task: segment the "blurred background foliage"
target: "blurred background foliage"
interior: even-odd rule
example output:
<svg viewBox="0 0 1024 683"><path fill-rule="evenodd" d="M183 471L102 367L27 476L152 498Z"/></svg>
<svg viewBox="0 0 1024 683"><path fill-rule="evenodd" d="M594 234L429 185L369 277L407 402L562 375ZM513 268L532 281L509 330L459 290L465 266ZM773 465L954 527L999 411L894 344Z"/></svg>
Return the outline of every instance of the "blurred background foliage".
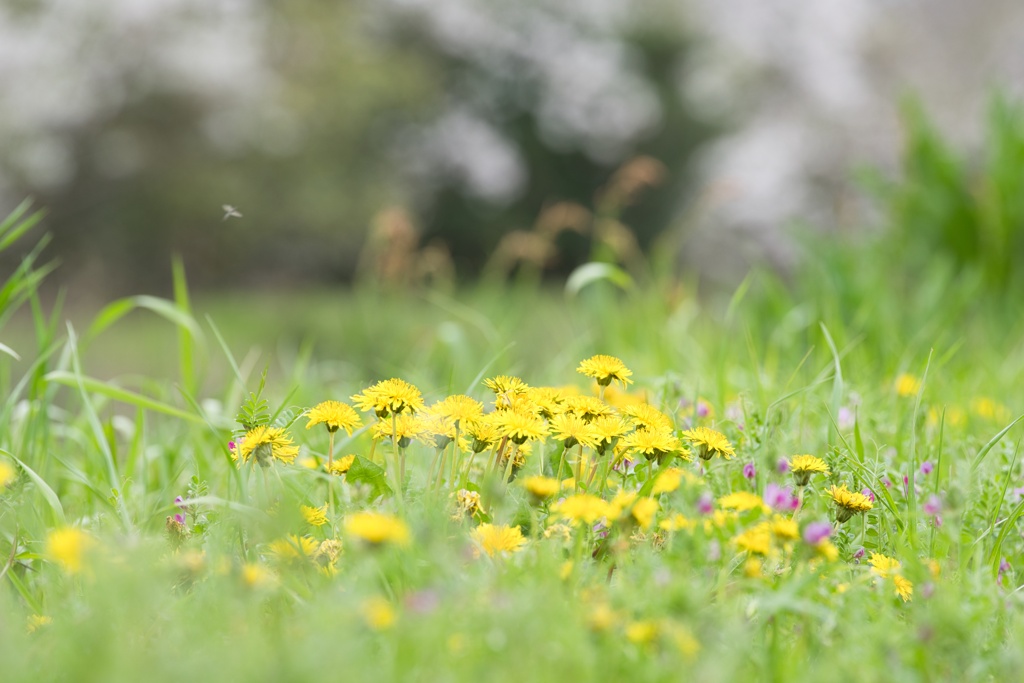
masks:
<svg viewBox="0 0 1024 683"><path fill-rule="evenodd" d="M675 81L686 64L688 44L684 20L666 21L675 12L668 3L644 2L642 12L587 7L586 3L421 3L409 1L317 3L305 0L279 5L224 0L208 3L175 1L57 9L46 3L14 3L0 11L8 54L39 58L54 68L7 69L7 80L25 88L0 102L9 113L0 124L15 143L0 154L0 194L13 205L29 194L48 211L44 222L62 263L62 281L83 283L97 295L168 289L170 253L181 253L194 286L240 288L351 281L368 246L363 266L409 276L398 251L425 252L425 277L477 276L486 270L510 273L522 262L563 273L591 256L596 235L632 257L670 224L690 183L694 151L714 128L689 111ZM222 205L234 206L243 217L223 219ZM40 93L39 75L52 79Z"/></svg>

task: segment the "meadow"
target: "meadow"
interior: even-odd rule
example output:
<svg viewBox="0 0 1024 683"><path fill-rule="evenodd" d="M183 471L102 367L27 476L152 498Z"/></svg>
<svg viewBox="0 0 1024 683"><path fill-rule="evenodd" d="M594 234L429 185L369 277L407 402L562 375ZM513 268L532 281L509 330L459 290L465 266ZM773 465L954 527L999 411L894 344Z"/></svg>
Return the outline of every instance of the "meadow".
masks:
<svg viewBox="0 0 1024 683"><path fill-rule="evenodd" d="M275 296L247 293L191 299L185 269L173 259L174 296L126 298L89 311L66 311L39 286L60 277L33 250L0 289L0 655L3 681L355 680L697 680L1004 681L1020 676L1023 477L1019 461L1022 306L985 277L986 264L959 269L938 258L919 268L897 269L891 242L856 249L818 244L800 272L788 278L755 271L731 292L716 295L662 271L643 279L596 277L567 289L528 282L445 290L366 288ZM36 240L31 212L24 206L0 227L0 250Z"/></svg>

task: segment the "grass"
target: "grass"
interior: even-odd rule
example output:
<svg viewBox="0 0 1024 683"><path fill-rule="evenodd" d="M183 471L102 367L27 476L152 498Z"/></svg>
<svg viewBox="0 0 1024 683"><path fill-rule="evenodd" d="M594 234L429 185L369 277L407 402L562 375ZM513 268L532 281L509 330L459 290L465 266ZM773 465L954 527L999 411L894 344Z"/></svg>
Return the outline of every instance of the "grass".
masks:
<svg viewBox="0 0 1024 683"><path fill-rule="evenodd" d="M892 297L883 280L852 285L811 269L794 293L766 275L753 275L728 299L716 301L661 283L623 292L599 280L572 296L533 288L474 288L453 295L360 290L285 296L246 295L192 300L180 266L172 299L134 297L94 311L65 311L38 297L39 265L31 261L0 289L1 342L0 369L0 488L0 656L5 681L321 680L325 677L384 680L739 680L1014 680L1021 669L1021 496L1019 376L1024 362L1018 305L974 302L967 283L951 286L958 298L918 289L912 303ZM612 455L540 438L517 470L510 442L495 442L474 459L433 445L473 431L447 423L402 448L408 468L403 482L389 414L372 444L372 411L352 434L305 428L304 411L326 399L346 400L380 380L398 376L419 387L427 405L464 392L491 409L497 397L482 382L499 374L597 396L600 387L574 370L596 352L617 356L633 371L633 385L605 389L606 404L624 415L630 400L645 400L670 423L661 463L637 455L633 473L603 470ZM284 428L300 451L293 464L269 457L270 467L234 463L229 443L246 436L235 416L245 403L250 421ZM350 521L367 509L408 530L409 541L367 542ZM826 489L841 484L875 497L872 509L841 523ZM713 427L735 448L735 458L698 459L691 426ZM811 453L829 466L801 489L778 462ZM557 498L600 492L597 523L577 522ZM570 480L554 499L535 502L523 483L531 475ZM766 511L760 503L775 487L800 496L800 510ZM357 456L346 476L328 476L323 463L349 453ZM480 530L486 523L516 540L497 552ZM462 476L437 478L434 463L460 458ZM829 539L813 544L804 537L812 523L828 523ZM879 573L868 560L875 554L899 561L899 569ZM597 463L597 475L574 477L581 453ZM301 507L325 508L326 524L311 526ZM670 467L681 471L678 488L654 485ZM481 507L458 506L457 488L479 495ZM759 502L750 510L729 508L737 492ZM896 595L896 575L914 585L909 601ZM0 232L2 238L30 218L24 212ZM322 544L336 538L344 548L335 559ZM650 521L638 499L658 502Z"/></svg>

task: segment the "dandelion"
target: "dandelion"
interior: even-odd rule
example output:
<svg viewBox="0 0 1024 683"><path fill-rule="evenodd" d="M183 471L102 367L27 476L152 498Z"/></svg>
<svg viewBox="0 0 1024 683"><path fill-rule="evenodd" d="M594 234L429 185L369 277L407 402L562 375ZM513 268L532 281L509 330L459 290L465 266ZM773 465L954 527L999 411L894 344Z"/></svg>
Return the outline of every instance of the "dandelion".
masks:
<svg viewBox="0 0 1024 683"><path fill-rule="evenodd" d="M549 430L543 419L536 415L513 410L502 410L497 419L498 429L503 436L520 445L529 440L535 440L544 437Z"/></svg>
<svg viewBox="0 0 1024 683"><path fill-rule="evenodd" d="M244 585L251 589L261 589L273 586L276 582L276 576L268 569L263 565L252 563L247 563L241 567L240 577Z"/></svg>
<svg viewBox="0 0 1024 683"><path fill-rule="evenodd" d="M658 637L658 624L652 620L641 620L628 623L625 630L625 635L628 641L637 645L646 645L651 643Z"/></svg>
<svg viewBox="0 0 1024 683"><path fill-rule="evenodd" d="M612 408L597 397L580 395L568 397L565 401L562 407L562 412L567 413L574 414L589 422L593 421L601 417L615 414Z"/></svg>
<svg viewBox="0 0 1024 683"><path fill-rule="evenodd" d="M308 421L305 429L309 429L316 425L323 424L329 433L333 434L343 428L350 436L355 428L362 426L362 421L359 415L352 407L345 403L333 400L329 400L320 403L308 411L307 415Z"/></svg>
<svg viewBox="0 0 1024 683"><path fill-rule="evenodd" d="M745 531L734 538L733 542L737 547L750 553L766 556L770 553L771 549L772 534L770 525L766 523L761 523Z"/></svg>
<svg viewBox="0 0 1024 683"><path fill-rule="evenodd" d="M577 369L578 372L586 376L594 378L600 387L606 387L613 381L619 381L624 388L633 381L629 379L633 374L618 358L606 355L596 355L582 361Z"/></svg>
<svg viewBox="0 0 1024 683"><path fill-rule="evenodd" d="M322 541L314 553L312 559L326 575L333 575L337 572L336 564L342 550L342 543L334 538Z"/></svg>
<svg viewBox="0 0 1024 683"><path fill-rule="evenodd" d="M629 425L620 416L613 414L596 416L590 423L598 438L598 444L596 447L596 451L603 454L610 446L629 431Z"/></svg>
<svg viewBox="0 0 1024 683"><path fill-rule="evenodd" d="M584 447L596 448L601 440L597 430L588 422L581 417L571 413L562 413L555 416L550 423L551 436L558 440L562 441L565 448L572 448L578 444Z"/></svg>
<svg viewBox="0 0 1024 683"><path fill-rule="evenodd" d="M426 432L427 426L418 416L410 413L393 414L393 419L390 423L381 421L376 422L370 429L371 436L375 441L394 440L398 448L402 449L407 448L414 439L418 439Z"/></svg>
<svg viewBox="0 0 1024 683"><path fill-rule="evenodd" d="M0 460L0 490L8 486L16 480L16 470L5 460Z"/></svg>
<svg viewBox="0 0 1024 683"><path fill-rule="evenodd" d="M911 601L914 590L913 583L900 575L893 576L893 581L896 595L906 602Z"/></svg>
<svg viewBox="0 0 1024 683"><path fill-rule="evenodd" d="M389 514L365 511L349 515L345 521L345 529L349 534L374 546L380 546L387 543L403 546L408 545L410 541L410 531L405 522Z"/></svg>
<svg viewBox="0 0 1024 683"><path fill-rule="evenodd" d="M892 578L894 585L896 594L905 602L910 600L913 593L913 584L898 573L901 567L900 562L893 558L877 553L872 553L869 562L872 567L872 573L883 579Z"/></svg>
<svg viewBox="0 0 1024 683"><path fill-rule="evenodd" d="M898 376L895 383L896 392L901 397L915 396L919 393L921 386L921 382L917 377L905 373Z"/></svg>
<svg viewBox="0 0 1024 683"><path fill-rule="evenodd" d="M298 564L303 561L312 559L317 550L319 545L316 540L307 536L300 537L295 535L290 535L286 538L275 540L268 545L269 550L278 562L283 563Z"/></svg>
<svg viewBox="0 0 1024 683"><path fill-rule="evenodd" d="M648 429L636 431L626 436L620 443L624 453L629 454L643 455L647 460L656 460L660 463L670 454L677 453L684 459L689 459L690 455L688 450L684 449L680 441L669 429Z"/></svg>
<svg viewBox="0 0 1024 683"><path fill-rule="evenodd" d="M391 628L397 621L398 616L394 608L389 601L378 595L364 601L360 607L361 616L368 627L376 631L383 631Z"/></svg>
<svg viewBox="0 0 1024 683"><path fill-rule="evenodd" d="M667 468L659 472L653 486L651 493L655 495L668 492L672 492L678 489L681 483L683 476L683 471L678 468Z"/></svg>
<svg viewBox="0 0 1024 683"><path fill-rule="evenodd" d="M647 497L643 497L638 499L634 502L630 511L633 518L642 529L646 529L650 527L656 513L659 508L658 502L652 498Z"/></svg>
<svg viewBox="0 0 1024 683"><path fill-rule="evenodd" d="M472 517L482 511L481 497L479 492L473 491L466 489L461 489L456 492L456 505L457 509L452 518L458 520L464 517Z"/></svg>
<svg viewBox="0 0 1024 683"><path fill-rule="evenodd" d="M670 429L673 427L671 419L660 411L646 403L638 403L626 407L621 411L628 416L636 429Z"/></svg>
<svg viewBox="0 0 1024 683"><path fill-rule="evenodd" d="M52 618L45 615L33 614L28 617L27 624L27 632L31 634L46 626L50 625L52 622Z"/></svg>
<svg viewBox="0 0 1024 683"><path fill-rule="evenodd" d="M533 498L535 502L540 502L556 495L560 489L560 483L557 479L541 476L531 476L522 481L523 486L526 490Z"/></svg>
<svg viewBox="0 0 1024 683"><path fill-rule="evenodd" d="M683 432L683 437L690 441L697 449L698 455L705 460L710 460L714 455L725 459L729 459L735 455L735 451L724 434L718 431L704 427L698 427Z"/></svg>
<svg viewBox="0 0 1024 683"><path fill-rule="evenodd" d="M496 554L505 553L513 553L521 551L526 542L519 526L496 525L485 523L477 527L471 534L473 540L487 555L492 557Z"/></svg>
<svg viewBox="0 0 1024 683"><path fill-rule="evenodd" d="M849 491L845 484L840 487L833 485L824 492L831 497L836 506L836 518L837 522L842 523L850 519L854 514L863 513L873 508L873 504L867 497L860 493Z"/></svg>
<svg viewBox="0 0 1024 683"><path fill-rule="evenodd" d="M267 467L274 459L287 464L294 462L300 448L294 444L291 438L283 428L263 426L259 426L248 432L237 450L241 457L241 462L246 463L252 460L262 467Z"/></svg>
<svg viewBox="0 0 1024 683"><path fill-rule="evenodd" d="M345 474L350 470L354 463L356 458L356 454L349 454L335 461L329 465L328 470L329 474L339 476Z"/></svg>
<svg viewBox="0 0 1024 683"><path fill-rule="evenodd" d="M812 455L796 455L789 462L789 469L793 474L795 482L797 486L806 486L809 482L811 475L816 474L822 474L827 476L830 472L828 465L822 459Z"/></svg>
<svg viewBox="0 0 1024 683"><path fill-rule="evenodd" d="M84 569L87 555L95 545L95 540L89 535L80 529L72 527L63 527L49 532L46 540L44 553L47 558L61 566L64 571L69 574L78 574Z"/></svg>
<svg viewBox="0 0 1024 683"><path fill-rule="evenodd" d="M768 511L761 497L753 493L744 491L740 491L725 495L718 500L719 506L725 509L732 509L741 512L757 509Z"/></svg>
<svg viewBox="0 0 1024 683"><path fill-rule="evenodd" d="M495 393L495 408L501 409L509 407L515 398L526 396L530 387L521 379L513 376L500 375L486 380L485 379L484 384Z"/></svg>
<svg viewBox="0 0 1024 683"><path fill-rule="evenodd" d="M392 414L414 413L424 408L424 403L419 389L401 379L393 378L378 383L351 397L352 401L363 411L373 410L378 418L383 419Z"/></svg>
<svg viewBox="0 0 1024 683"><path fill-rule="evenodd" d="M307 523L313 526L319 527L324 525L328 522L327 515L327 503L320 507L313 507L304 505L300 506L300 512Z"/></svg>
<svg viewBox="0 0 1024 683"><path fill-rule="evenodd" d="M483 416L483 404L468 396L462 395L450 395L435 405L435 413L453 424L456 429L465 430L469 428Z"/></svg>
<svg viewBox="0 0 1024 683"><path fill-rule="evenodd" d="M598 520L607 516L612 512L610 504L603 499L591 494L577 494L566 498L552 506L552 512L560 517L571 520L574 524L581 521L591 525Z"/></svg>

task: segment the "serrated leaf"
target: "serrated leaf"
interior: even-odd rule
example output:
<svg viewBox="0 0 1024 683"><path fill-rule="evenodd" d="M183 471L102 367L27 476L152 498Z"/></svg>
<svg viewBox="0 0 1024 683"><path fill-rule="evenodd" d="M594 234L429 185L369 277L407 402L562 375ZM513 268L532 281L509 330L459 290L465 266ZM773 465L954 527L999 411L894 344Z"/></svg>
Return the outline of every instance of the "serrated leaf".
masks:
<svg viewBox="0 0 1024 683"><path fill-rule="evenodd" d="M358 483L367 484L371 489L372 499L393 494L387 482L385 470L378 465L360 456L357 456L346 474L346 480L351 483Z"/></svg>

